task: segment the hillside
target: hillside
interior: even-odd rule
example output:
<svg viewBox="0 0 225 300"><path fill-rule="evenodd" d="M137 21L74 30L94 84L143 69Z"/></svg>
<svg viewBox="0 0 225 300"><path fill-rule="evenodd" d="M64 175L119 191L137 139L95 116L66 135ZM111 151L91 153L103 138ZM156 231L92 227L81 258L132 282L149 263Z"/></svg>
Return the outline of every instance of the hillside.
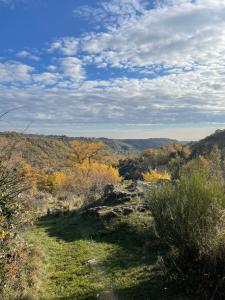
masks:
<svg viewBox="0 0 225 300"><path fill-rule="evenodd" d="M107 145L111 149L113 153L118 154L134 154L147 149L152 148L156 149L166 145L172 144L178 141L174 140L160 138L158 139L153 139L121 140L116 140L104 138L95 139L93 138L75 138L64 136L52 136L24 134L12 132L7 133L0 133L0 151L3 152L7 149L13 149L14 152L21 155L25 160L34 165L43 166L53 166L58 165L68 157L69 148L69 141L77 139L81 139L87 141L101 141Z"/></svg>
<svg viewBox="0 0 225 300"><path fill-rule="evenodd" d="M216 145L221 149L225 148L225 130L216 130L215 133L214 133L199 141L192 144L191 147L193 155L194 156L202 154L208 154L213 148Z"/></svg>
<svg viewBox="0 0 225 300"><path fill-rule="evenodd" d="M104 142L106 144L114 151L121 153L134 152L138 152L146 150L151 148L152 149L158 149L164 146L177 143L178 141L176 140L164 138L159 138L139 139L111 139L101 138L100 140Z"/></svg>

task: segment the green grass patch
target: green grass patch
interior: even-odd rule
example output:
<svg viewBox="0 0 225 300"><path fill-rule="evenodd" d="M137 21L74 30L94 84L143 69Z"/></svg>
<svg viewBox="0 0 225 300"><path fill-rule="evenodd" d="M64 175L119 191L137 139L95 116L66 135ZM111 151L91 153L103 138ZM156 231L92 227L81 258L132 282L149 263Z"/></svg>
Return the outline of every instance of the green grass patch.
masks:
<svg viewBox="0 0 225 300"><path fill-rule="evenodd" d="M149 214L137 213L133 213L129 216L118 218L106 223L101 222L87 216L81 215L78 212L71 215L45 218L36 224L28 234L28 241L32 244L42 249L45 258L42 282L42 292L39 299L43 300L52 299L120 299L118 300L147 299L166 299L177 300L186 298L177 296L173 287L163 281L159 269L156 264L157 257L164 251L154 235L153 230L152 220Z"/></svg>

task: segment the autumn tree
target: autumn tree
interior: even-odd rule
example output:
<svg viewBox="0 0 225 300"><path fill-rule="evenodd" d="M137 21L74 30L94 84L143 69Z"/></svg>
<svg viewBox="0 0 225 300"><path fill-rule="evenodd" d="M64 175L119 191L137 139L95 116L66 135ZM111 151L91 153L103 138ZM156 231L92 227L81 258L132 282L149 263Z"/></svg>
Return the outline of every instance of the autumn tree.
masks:
<svg viewBox="0 0 225 300"><path fill-rule="evenodd" d="M88 161L84 161L79 167L79 172L80 178L76 180L80 180L80 187L86 195L87 194L102 194L106 185L111 184L116 184L121 181L121 177L119 176L119 172L117 168L112 166L107 165L103 163L94 162L90 163Z"/></svg>
<svg viewBox="0 0 225 300"><path fill-rule="evenodd" d="M103 143L97 142L93 143L83 142L85 141L74 140L69 143L71 148L69 154L70 160L76 164L76 163L81 164L85 161L91 162L94 161L101 159L101 158L106 151L106 147Z"/></svg>
<svg viewBox="0 0 225 300"><path fill-rule="evenodd" d="M37 170L24 160L22 158L18 163L18 175L23 178L24 178L24 180L29 187L29 191L33 193L36 192L37 187L37 183L38 177L39 175Z"/></svg>
<svg viewBox="0 0 225 300"><path fill-rule="evenodd" d="M50 174L40 175L38 179L38 188L41 190L43 190L52 194L57 194L57 193L67 189L69 185L70 178L65 172L61 171L55 171Z"/></svg>

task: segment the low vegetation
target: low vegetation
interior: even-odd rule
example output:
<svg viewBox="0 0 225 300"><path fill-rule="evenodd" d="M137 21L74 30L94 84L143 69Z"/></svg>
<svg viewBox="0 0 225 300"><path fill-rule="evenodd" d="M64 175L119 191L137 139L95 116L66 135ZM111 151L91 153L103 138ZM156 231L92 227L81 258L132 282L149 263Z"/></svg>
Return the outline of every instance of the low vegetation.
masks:
<svg viewBox="0 0 225 300"><path fill-rule="evenodd" d="M3 143L4 149L0 166L0 299L8 300L21 299L47 300L56 299L165 299L172 300L205 299L220 300L225 299L225 259L225 216L225 158L224 151L214 145L210 151L196 154L188 145L175 144L156 149L151 149L129 157L111 151L102 141L92 140L75 140L57 141L53 138L46 139L46 153L43 149L45 138L41 138L40 151L44 156L38 157L38 137L35 137L35 148L32 140L30 149L20 152L14 139L11 144ZM54 154L55 150L59 141L61 150Z"/></svg>
<svg viewBox="0 0 225 300"><path fill-rule="evenodd" d="M2 160L0 163L0 291L1 299L7 300L8 299L16 299L24 294L25 290L29 288L29 284L34 283L31 277L35 262L31 258L35 256L33 251L20 236L21 231L23 231L25 226L31 221L31 211L27 211L25 203L22 198L22 194L29 188L24 177L21 173L21 165L13 163L9 161L5 162Z"/></svg>
<svg viewBox="0 0 225 300"><path fill-rule="evenodd" d="M103 214L99 220L94 216L89 216L83 209L79 209L74 212L56 216L42 218L28 234L28 240L34 246L41 244L45 259L44 278L39 299L125 299L129 300L136 299L166 299L170 300L181 299L187 299L177 287L169 282L164 281L162 272L160 268L159 259L160 254L166 251L154 235L153 222L149 212L132 212L128 215L119 215L114 218L105 218Z"/></svg>
<svg viewBox="0 0 225 300"><path fill-rule="evenodd" d="M190 294L197 292L198 297L202 299L224 299L225 291L225 284L224 280L225 268L225 236L224 232L225 224L225 219L224 215L225 207L224 180L218 176L220 170L214 169L212 174L211 164L215 164L215 160L211 162L201 158L192 162L192 171L184 172L178 182L174 183L165 183L155 187L148 193L147 200L155 222L156 232L161 239L167 244L170 249L169 255L165 257L164 263L167 268L168 275L181 282ZM203 168L202 165L199 169L200 162L208 166Z"/></svg>

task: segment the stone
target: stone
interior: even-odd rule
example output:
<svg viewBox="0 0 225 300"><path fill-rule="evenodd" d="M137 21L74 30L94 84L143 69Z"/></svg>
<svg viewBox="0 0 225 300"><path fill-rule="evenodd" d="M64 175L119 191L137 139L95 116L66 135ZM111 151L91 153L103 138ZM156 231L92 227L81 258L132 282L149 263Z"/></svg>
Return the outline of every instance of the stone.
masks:
<svg viewBox="0 0 225 300"><path fill-rule="evenodd" d="M133 192L136 191L137 187L137 182L132 182L127 188L129 192Z"/></svg>
<svg viewBox="0 0 225 300"><path fill-rule="evenodd" d="M147 206L142 205L138 205L136 208L136 210L140 212L144 212L148 210Z"/></svg>
<svg viewBox="0 0 225 300"><path fill-rule="evenodd" d="M86 262L90 265L96 265L97 264L97 260L95 259L91 259Z"/></svg>
<svg viewBox="0 0 225 300"><path fill-rule="evenodd" d="M109 220L113 219L117 217L118 217L118 213L117 213L113 210L104 215L104 219Z"/></svg>
<svg viewBox="0 0 225 300"><path fill-rule="evenodd" d="M107 197L109 195L113 193L114 189L114 185L113 184L109 184L108 186L107 184L104 190L104 194L103 197Z"/></svg>
<svg viewBox="0 0 225 300"><path fill-rule="evenodd" d="M47 214L48 216L53 215L57 215L61 213L61 210L57 208L48 208L47 210Z"/></svg>
<svg viewBox="0 0 225 300"><path fill-rule="evenodd" d="M124 215L128 215L134 212L134 208L130 207L124 207L123 209L123 213Z"/></svg>

